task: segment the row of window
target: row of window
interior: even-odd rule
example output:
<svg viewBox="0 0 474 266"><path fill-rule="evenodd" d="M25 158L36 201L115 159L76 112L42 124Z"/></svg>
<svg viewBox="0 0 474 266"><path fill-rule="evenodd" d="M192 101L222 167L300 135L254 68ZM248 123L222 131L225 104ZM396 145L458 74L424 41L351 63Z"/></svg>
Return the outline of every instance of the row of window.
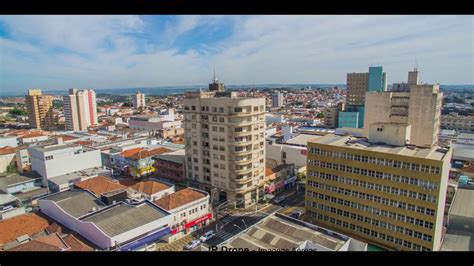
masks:
<svg viewBox="0 0 474 266"><path fill-rule="evenodd" d="M310 153L318 155L330 157L335 158L339 158L352 161L358 161L385 166L393 167L396 168L409 169L413 171L425 172L426 173L439 174L442 168L434 166L413 163L401 161L374 157L342 152L325 150L317 148L310 148Z"/></svg>
<svg viewBox="0 0 474 266"><path fill-rule="evenodd" d="M210 110L213 112L225 113L224 112L224 107L215 107L209 108L209 106L201 106L201 111L209 112ZM254 111L264 111L264 106L262 105L258 106L253 106L253 110ZM196 106L192 105L192 106L185 105L187 106L184 106L184 110L189 110L196 111ZM236 107L233 109L235 113L239 113L244 111L244 109L241 107ZM245 110L248 111L252 110L252 109L248 109L246 108Z"/></svg>
<svg viewBox="0 0 474 266"><path fill-rule="evenodd" d="M357 225L350 223L331 217L318 213L312 212L308 212L311 217L343 227L355 231L363 233L369 236L378 238L387 242L394 243L397 245L413 249L419 251L431 251L431 249L422 246L408 241L393 237L393 236L389 235Z"/></svg>
<svg viewBox="0 0 474 266"><path fill-rule="evenodd" d="M308 186L323 189L337 193L358 198L383 204L389 206L396 207L401 209L405 209L410 211L428 215L431 216L435 216L435 209L428 208L394 200L374 195L356 191L339 187L333 186L327 184L323 184L308 180Z"/></svg>
<svg viewBox="0 0 474 266"><path fill-rule="evenodd" d="M367 188L397 195L406 196L412 198L421 200L433 203L436 203L436 197L431 195L426 194L407 190L373 183L359 180L355 179L345 178L340 180L343 182L346 180L350 180L350 184L356 185L360 187ZM357 173L361 174L361 170L368 170L355 167L341 165L337 164L329 163L318 161L313 161L310 163L314 166L325 168L334 169L351 173ZM326 179L333 179L338 180L340 177L331 174L328 178L326 174L326 176L320 176Z"/></svg>
<svg viewBox="0 0 474 266"><path fill-rule="evenodd" d="M432 236L400 226L395 225L364 216L332 207L320 203L314 202L307 202L311 207L315 208L341 216L376 226L382 228L398 233L402 234L428 242L432 242Z"/></svg>
<svg viewBox="0 0 474 266"><path fill-rule="evenodd" d="M315 192L307 190L307 195L310 197L317 198L339 204L345 206L371 213L381 216L387 217L391 219L394 219L411 224L430 229L433 229L434 225L433 223L412 217L397 213L366 205L346 200Z"/></svg>

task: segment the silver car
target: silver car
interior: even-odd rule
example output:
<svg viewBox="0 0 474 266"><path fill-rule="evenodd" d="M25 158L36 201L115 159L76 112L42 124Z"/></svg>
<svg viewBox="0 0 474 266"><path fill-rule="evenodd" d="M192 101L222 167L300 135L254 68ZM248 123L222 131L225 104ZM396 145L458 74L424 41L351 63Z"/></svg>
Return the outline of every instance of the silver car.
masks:
<svg viewBox="0 0 474 266"><path fill-rule="evenodd" d="M191 250L195 248L201 244L201 241L199 240L193 240L187 244L184 248L187 250Z"/></svg>

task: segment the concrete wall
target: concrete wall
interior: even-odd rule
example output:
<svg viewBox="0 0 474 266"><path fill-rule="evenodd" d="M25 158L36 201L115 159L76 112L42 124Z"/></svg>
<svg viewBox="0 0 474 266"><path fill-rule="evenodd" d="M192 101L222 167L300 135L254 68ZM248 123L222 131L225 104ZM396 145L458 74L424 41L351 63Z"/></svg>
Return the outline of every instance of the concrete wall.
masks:
<svg viewBox="0 0 474 266"><path fill-rule="evenodd" d="M307 149L306 147L286 145L282 144L278 144L274 143L271 145L266 142L265 146L266 154L266 158L272 160L276 160L279 164L284 163L283 156L283 152L286 152L286 158L285 163L290 164L294 163L296 168L306 167L306 153Z"/></svg>
<svg viewBox="0 0 474 266"><path fill-rule="evenodd" d="M31 181L31 182L24 183L16 185L17 186L7 188L7 191L5 191L9 194L12 194L20 192L27 189L31 189L35 187L34 182L35 181Z"/></svg>
<svg viewBox="0 0 474 266"><path fill-rule="evenodd" d="M439 251L441 247L442 234L444 223L445 204L446 200L448 187L449 171L451 167L452 149L450 149L446 154L442 163L442 168L439 192L437 204L438 204L436 212L436 221L434 230L433 245L433 251Z"/></svg>
<svg viewBox="0 0 474 266"><path fill-rule="evenodd" d="M409 142L410 138L411 129L411 125L405 124L400 124L378 123L374 123L370 125L369 135L369 139L371 142L378 143L378 142L398 146L405 146Z"/></svg>
<svg viewBox="0 0 474 266"><path fill-rule="evenodd" d="M0 148L7 146L12 147L16 147L18 146L18 142L17 137L0 137Z"/></svg>
<svg viewBox="0 0 474 266"><path fill-rule="evenodd" d="M15 162L15 153L10 153L12 154L8 154L0 155L0 173L6 172L8 166L13 163Z"/></svg>

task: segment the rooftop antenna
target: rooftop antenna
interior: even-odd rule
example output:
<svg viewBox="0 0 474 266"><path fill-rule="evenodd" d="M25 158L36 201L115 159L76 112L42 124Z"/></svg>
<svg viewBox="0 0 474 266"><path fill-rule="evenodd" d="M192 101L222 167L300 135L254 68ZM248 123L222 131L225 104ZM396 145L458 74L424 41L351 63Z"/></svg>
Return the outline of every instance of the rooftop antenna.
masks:
<svg viewBox="0 0 474 266"><path fill-rule="evenodd" d="M414 71L417 72L418 70L418 62L416 58L415 57L415 62Z"/></svg>
<svg viewBox="0 0 474 266"><path fill-rule="evenodd" d="M215 68L214 67L214 72L213 81L214 83L218 83L218 80L216 74Z"/></svg>

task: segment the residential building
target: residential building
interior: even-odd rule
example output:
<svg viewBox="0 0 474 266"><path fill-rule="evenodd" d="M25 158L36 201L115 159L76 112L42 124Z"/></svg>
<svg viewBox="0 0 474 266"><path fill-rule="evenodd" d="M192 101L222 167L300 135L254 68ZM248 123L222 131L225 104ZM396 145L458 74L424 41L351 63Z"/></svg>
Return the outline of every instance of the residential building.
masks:
<svg viewBox="0 0 474 266"><path fill-rule="evenodd" d="M469 133L474 133L474 116L464 116L460 115L457 113L452 113L450 114L441 116L441 127L444 129L452 129L458 131L456 132Z"/></svg>
<svg viewBox="0 0 474 266"><path fill-rule="evenodd" d="M191 188L185 188L154 201L155 204L171 213L172 217L171 224L171 233L167 240L168 242L172 242L200 229L207 225L212 217L209 193Z"/></svg>
<svg viewBox="0 0 474 266"><path fill-rule="evenodd" d="M140 108L146 107L145 98L145 94L139 93L141 92L136 92L136 94L132 96L132 101L133 107L137 109Z"/></svg>
<svg viewBox="0 0 474 266"><path fill-rule="evenodd" d="M4 136L0 137L0 148L2 148L6 146L13 147L17 147L18 145L18 140L16 136Z"/></svg>
<svg viewBox="0 0 474 266"><path fill-rule="evenodd" d="M283 92L282 94L279 90L272 95L272 107L274 108L278 108L283 106Z"/></svg>
<svg viewBox="0 0 474 266"><path fill-rule="evenodd" d="M176 182L181 182L185 181L186 175L185 176L186 171L185 164L186 158L184 149L179 150L165 153L154 156L156 175L160 178L162 178Z"/></svg>
<svg viewBox="0 0 474 266"><path fill-rule="evenodd" d="M370 127L372 123L384 122L389 123L399 123L411 125L410 143L417 146L430 147L437 143L441 121L441 113L443 93L439 91L439 85L419 84L421 85L412 85L409 92L368 92L366 96L364 136L368 136Z"/></svg>
<svg viewBox="0 0 474 266"><path fill-rule="evenodd" d="M212 194L212 201L217 200L217 194L221 200L228 200L234 202L240 206L247 206L257 199L257 186L260 194L264 194L263 185L260 181L264 179L265 156L265 122L264 118L265 108L265 98L254 98L238 97L236 92L220 92L211 91L207 92L187 92L184 101L184 115L187 177L191 185Z"/></svg>
<svg viewBox="0 0 474 266"><path fill-rule="evenodd" d="M162 116L155 116L145 115L143 116L138 116L130 117L128 124L130 128L139 130L148 131L149 135L154 136L163 130L175 128L181 128L181 121L168 120Z"/></svg>
<svg viewBox="0 0 474 266"><path fill-rule="evenodd" d="M109 177L103 176L98 176L81 181L75 182L73 186L78 189L87 190L94 194L98 199L102 194L116 191L121 190L125 190L128 188L118 183L119 182Z"/></svg>
<svg viewBox="0 0 474 266"><path fill-rule="evenodd" d="M169 226L171 223L171 215L167 212L149 201L145 201L135 204L131 204L121 201L108 205L96 197L90 192L82 190L72 190L49 195L38 200L41 212L68 228L76 232L99 248L106 250L112 250L125 251L134 250L148 244L154 243L170 232Z"/></svg>
<svg viewBox="0 0 474 266"><path fill-rule="evenodd" d="M71 234L64 236L58 233L54 233L47 235L38 237L32 240L25 243L19 245L8 250L9 252L16 251L26 251L41 252L45 251L50 252L75 251L93 251L94 249L88 245L81 241Z"/></svg>
<svg viewBox="0 0 474 266"><path fill-rule="evenodd" d="M65 122L65 129L72 131L87 131L88 127L98 125L97 112L96 95L95 91L86 89L82 91L78 91L77 89L69 89L69 95L63 97L64 110Z"/></svg>
<svg viewBox="0 0 474 266"><path fill-rule="evenodd" d="M55 127L54 122L53 103L53 97L50 95L42 95L41 89L29 89L25 99L27 110L29 123L30 127L40 129L51 129Z"/></svg>
<svg viewBox="0 0 474 266"><path fill-rule="evenodd" d="M32 170L37 172L43 179L44 184L47 185L47 180L56 177L70 173L96 167L101 167L102 163L100 150L96 150L84 147L80 145L67 145L60 142L57 144L50 145L30 146L28 149L30 156Z"/></svg>
<svg viewBox="0 0 474 266"><path fill-rule="evenodd" d="M326 109L324 120L325 125L327 128L331 128L333 129L338 127L339 123L339 112L343 110L344 110L344 103L342 102L339 103L331 106Z"/></svg>
<svg viewBox="0 0 474 266"><path fill-rule="evenodd" d="M308 142L308 164L305 202L307 212L314 223L381 247L393 250L403 250L436 251L440 249L443 232L443 222L445 203L452 150L438 147L421 148L410 145L409 125L400 125L397 135L393 123L386 132L382 126L387 124L373 124L369 138L329 134Z"/></svg>
<svg viewBox="0 0 474 266"><path fill-rule="evenodd" d="M0 173L3 173L7 171L8 167L14 167L16 170L15 163L16 149L17 148L5 146L7 147L0 148Z"/></svg>
<svg viewBox="0 0 474 266"><path fill-rule="evenodd" d="M69 190L74 187L75 183L83 181L94 178L100 176L107 178L111 178L113 174L112 170L105 167L94 167L92 168L88 168L73 172L71 172L61 175L50 178L46 180L48 187L50 192L60 192Z"/></svg>
<svg viewBox="0 0 474 266"><path fill-rule="evenodd" d="M151 201L155 201L159 199L175 192L175 186L171 184L166 184L162 182L158 182L153 180L146 180L148 181L144 181L137 183L130 187L133 190L138 193L141 197Z"/></svg>
<svg viewBox="0 0 474 266"><path fill-rule="evenodd" d="M36 199L49 193L48 192L47 188L41 187L41 180L39 176L32 174L28 176L23 176L14 174L3 177L0 178L0 190L6 193L15 197L20 201L22 206L26 207L28 211L29 209L37 205Z"/></svg>
<svg viewBox="0 0 474 266"><path fill-rule="evenodd" d="M0 220L0 246L1 250L7 250L14 247L26 242L33 238L37 236L45 235L45 230L49 225L48 221L44 218L34 213L30 213L16 216L5 220Z"/></svg>

